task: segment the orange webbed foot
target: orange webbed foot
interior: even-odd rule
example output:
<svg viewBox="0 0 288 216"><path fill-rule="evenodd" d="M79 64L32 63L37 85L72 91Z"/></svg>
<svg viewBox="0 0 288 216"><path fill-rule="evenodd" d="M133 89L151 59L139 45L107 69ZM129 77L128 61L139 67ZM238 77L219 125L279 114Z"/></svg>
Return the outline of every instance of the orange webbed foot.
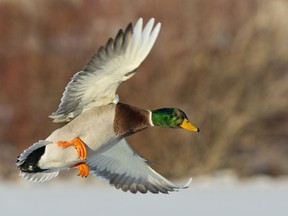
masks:
<svg viewBox="0 0 288 216"><path fill-rule="evenodd" d="M78 163L80 164L76 164L76 165L72 167L74 168L78 168L79 174L78 172L78 176L84 177L86 178L89 174L89 168L87 164L85 163Z"/></svg>
<svg viewBox="0 0 288 216"><path fill-rule="evenodd" d="M74 146L77 151L78 155L79 158L83 160L85 160L87 157L87 150L85 144L81 139L77 137L70 141L59 141L58 144L60 147L65 147Z"/></svg>

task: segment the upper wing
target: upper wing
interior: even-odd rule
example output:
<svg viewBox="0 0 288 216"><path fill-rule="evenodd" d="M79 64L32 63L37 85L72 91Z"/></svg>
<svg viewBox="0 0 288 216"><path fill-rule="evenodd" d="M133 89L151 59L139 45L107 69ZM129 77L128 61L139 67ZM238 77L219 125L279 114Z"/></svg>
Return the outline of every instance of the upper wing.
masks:
<svg viewBox="0 0 288 216"><path fill-rule="evenodd" d="M174 191L179 189L186 188L189 186L191 179L187 184L183 186L178 186L169 181L159 174L146 164L146 160L133 151L128 144L124 138L120 142L113 146L111 148L92 157L88 158L86 162L90 169L90 172L97 176L103 177L109 181L111 185L113 185L118 189L120 188L124 191L130 190L132 193L136 193L138 191L142 193L149 191L153 193L159 193L157 192L167 193L170 191Z"/></svg>
<svg viewBox="0 0 288 216"><path fill-rule="evenodd" d="M106 105L114 101L116 91L120 83L132 77L136 72L136 70L149 53L155 42L160 30L161 25L159 22L153 29L154 23L154 18L151 18L142 30L143 20L141 17L133 28L131 22L124 32L121 28L114 40L110 38L104 47L100 47L97 53L93 55L83 70L75 74L69 83L66 87L62 97L58 110L50 116L56 122L62 122L69 121L81 113L83 109L96 106Z"/></svg>

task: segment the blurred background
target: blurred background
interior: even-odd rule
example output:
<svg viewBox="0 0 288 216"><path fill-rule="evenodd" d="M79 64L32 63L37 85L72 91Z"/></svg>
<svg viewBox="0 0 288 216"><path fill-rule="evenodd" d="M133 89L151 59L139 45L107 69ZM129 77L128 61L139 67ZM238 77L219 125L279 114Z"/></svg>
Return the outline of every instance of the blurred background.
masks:
<svg viewBox="0 0 288 216"><path fill-rule="evenodd" d="M0 179L17 179L18 171L15 166L16 158L24 149L40 139L46 138L58 125L53 123L47 116L56 110L65 87L72 75L83 67L93 53L121 28L125 28L129 22L135 23L139 17L143 17L145 24L151 16L162 23L162 29L154 47L134 78L121 85L118 91L121 102L148 109L164 107L178 107L185 111L193 123L202 130L198 134L185 131L156 128L150 129L129 137L128 141L141 155L154 162L153 167L166 177L176 179L192 176L211 175L222 170L231 170L241 177L249 177L257 175L265 175L276 177L288 174L288 1L282 0L186 0L152 1L56 0L32 0L28 1L16 0L0 0L0 163Z"/></svg>

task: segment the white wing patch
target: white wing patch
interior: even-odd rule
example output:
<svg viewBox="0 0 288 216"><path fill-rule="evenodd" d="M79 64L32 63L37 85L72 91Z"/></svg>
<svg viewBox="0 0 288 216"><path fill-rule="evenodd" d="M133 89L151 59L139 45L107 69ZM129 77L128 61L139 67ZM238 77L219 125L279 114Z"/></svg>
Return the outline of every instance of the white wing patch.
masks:
<svg viewBox="0 0 288 216"><path fill-rule="evenodd" d="M137 69L147 56L155 43L161 27L161 23L157 23L154 28L154 18L151 18L143 29L143 19L139 18L133 29L131 22L124 32L121 28L114 40L110 38L104 47L101 47L96 54L94 54L82 71L76 73L66 87L62 97L58 110L50 116L56 122L67 122L79 115L84 109L96 106L100 106L115 102L115 94L117 89L121 82L131 78L135 74Z"/></svg>
<svg viewBox="0 0 288 216"><path fill-rule="evenodd" d="M113 146L109 149L101 153L88 158L86 162L90 169L90 172L95 175L103 178L107 180L118 189L120 188L124 191L130 191L135 194L138 191L142 193L146 193L148 191L155 193L161 192L166 193L180 189L187 188L192 180L187 181L189 182L183 186L178 186L174 184L159 174L150 167L147 164L145 159L141 157L135 152L131 148L128 144L124 138L119 143Z"/></svg>

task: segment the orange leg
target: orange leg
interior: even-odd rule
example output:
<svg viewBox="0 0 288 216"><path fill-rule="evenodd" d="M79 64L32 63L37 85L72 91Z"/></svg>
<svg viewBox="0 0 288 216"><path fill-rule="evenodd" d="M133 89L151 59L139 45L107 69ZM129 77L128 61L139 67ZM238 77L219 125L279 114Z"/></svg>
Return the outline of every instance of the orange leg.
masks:
<svg viewBox="0 0 288 216"><path fill-rule="evenodd" d="M78 172L78 176L84 177L86 178L89 174L89 168L86 163L81 163L77 164L71 168L78 168L79 174Z"/></svg>
<svg viewBox="0 0 288 216"><path fill-rule="evenodd" d="M87 156L87 150L84 143L81 139L77 137L70 141L59 141L58 144L60 147L65 147L74 146L77 151L78 155L80 159L85 160Z"/></svg>

